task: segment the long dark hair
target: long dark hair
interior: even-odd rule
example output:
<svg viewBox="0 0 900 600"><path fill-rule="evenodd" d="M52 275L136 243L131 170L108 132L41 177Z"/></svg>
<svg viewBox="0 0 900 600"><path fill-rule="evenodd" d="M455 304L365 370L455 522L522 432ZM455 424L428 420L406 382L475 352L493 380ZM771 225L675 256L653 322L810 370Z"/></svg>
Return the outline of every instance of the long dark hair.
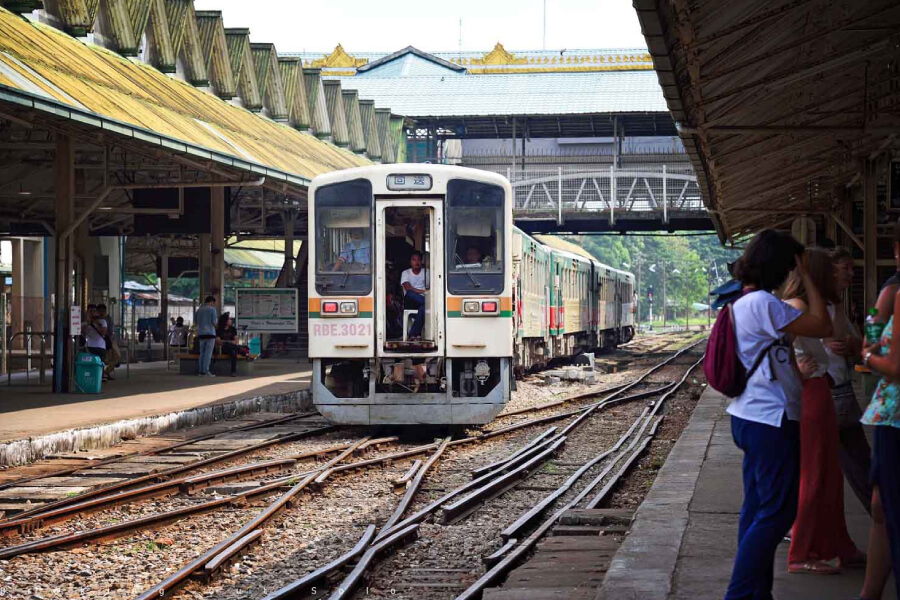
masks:
<svg viewBox="0 0 900 600"><path fill-rule="evenodd" d="M834 278L834 263L829 251L819 248L809 248L806 253L808 257L808 271L815 286L826 301L833 302L837 301ZM795 270L788 279L783 295L784 300L799 298L808 304L808 294L801 278Z"/></svg>
<svg viewBox="0 0 900 600"><path fill-rule="evenodd" d="M224 312L219 318L218 322L217 329L224 330L227 324L227 322L230 318L230 312Z"/></svg>
<svg viewBox="0 0 900 600"><path fill-rule="evenodd" d="M742 256L734 265L732 275L746 286L753 286L759 289L771 292L782 285L796 266L796 257L802 255L804 251L803 245L788 234L773 230L764 230L756 235L747 246Z"/></svg>

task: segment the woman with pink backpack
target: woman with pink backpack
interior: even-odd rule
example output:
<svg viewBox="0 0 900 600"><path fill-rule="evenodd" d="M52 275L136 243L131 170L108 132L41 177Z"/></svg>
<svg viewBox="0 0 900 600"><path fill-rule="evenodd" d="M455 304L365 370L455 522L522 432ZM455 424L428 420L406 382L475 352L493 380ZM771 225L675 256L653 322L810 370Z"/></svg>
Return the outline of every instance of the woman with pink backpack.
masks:
<svg viewBox="0 0 900 600"><path fill-rule="evenodd" d="M731 415L733 440L744 453L743 470L744 499L739 520L738 551L725 600L763 600L771 598L776 548L793 524L797 509L800 468L800 433L799 426L802 383L789 336L828 338L833 331L825 302L806 270L803 246L789 235L766 229L755 236L734 268L734 277L743 283L743 295L722 311L711 336L705 367L711 386L732 396L733 400L726 411ZM808 311L802 312L777 298L773 292L782 286L795 268L808 291Z"/></svg>

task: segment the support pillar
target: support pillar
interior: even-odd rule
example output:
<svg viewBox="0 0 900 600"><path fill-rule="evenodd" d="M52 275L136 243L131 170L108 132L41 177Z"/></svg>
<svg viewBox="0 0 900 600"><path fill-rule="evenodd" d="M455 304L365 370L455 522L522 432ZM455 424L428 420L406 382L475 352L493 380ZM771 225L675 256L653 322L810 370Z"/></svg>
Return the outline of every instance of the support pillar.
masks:
<svg viewBox="0 0 900 600"><path fill-rule="evenodd" d="M168 332L169 328L168 311L168 248L164 245L161 252L160 257L158 277L160 286L160 332L163 338L164 351L163 355L168 365L169 353L169 345Z"/></svg>
<svg viewBox="0 0 900 600"><path fill-rule="evenodd" d="M60 234L65 231L74 218L74 208L73 204L75 180L74 157L74 144L68 136L57 133L55 162L56 180L55 184L56 196L56 242L55 315L54 366L53 391L57 393L66 393L70 391L71 368L73 348L71 336L81 333L70 331L69 318L72 307L74 284L72 277L74 248L74 239L71 234L60 240Z"/></svg>
<svg viewBox="0 0 900 600"><path fill-rule="evenodd" d="M20 238L12 238L11 242L12 250L12 282L10 311L11 315L11 336L25 330L25 274L26 270L25 261L25 240ZM11 347L19 349L23 348L25 343L24 338L18 337Z"/></svg>
<svg viewBox="0 0 900 600"><path fill-rule="evenodd" d="M289 211L283 213L285 236L284 235L285 253L284 261L285 281L286 287L294 287L296 281L295 277L294 232L294 214Z"/></svg>
<svg viewBox="0 0 900 600"><path fill-rule="evenodd" d="M511 152L512 172L515 173L516 166L516 154L517 132L517 121L514 117L512 120L512 129Z"/></svg>
<svg viewBox="0 0 900 600"><path fill-rule="evenodd" d="M202 305L206 296L210 294L210 273L211 257L210 253L211 247L211 235L203 233L199 235L199 297L197 303L198 308Z"/></svg>
<svg viewBox="0 0 900 600"><path fill-rule="evenodd" d="M864 226L863 230L864 258L864 306L868 308L874 306L877 299L878 288L877 275L877 200L876 196L877 174L877 162L872 160L866 160L863 167L863 218Z"/></svg>
<svg viewBox="0 0 900 600"><path fill-rule="evenodd" d="M224 299L224 257L225 235L225 187L212 187L211 192L211 230L210 245L211 249L210 280L209 293L216 298L217 313L222 314Z"/></svg>

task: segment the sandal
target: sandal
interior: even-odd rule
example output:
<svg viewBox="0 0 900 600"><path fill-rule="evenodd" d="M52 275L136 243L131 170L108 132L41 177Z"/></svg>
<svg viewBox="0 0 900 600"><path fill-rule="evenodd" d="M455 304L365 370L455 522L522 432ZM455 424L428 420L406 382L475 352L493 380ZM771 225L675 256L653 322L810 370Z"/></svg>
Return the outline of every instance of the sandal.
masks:
<svg viewBox="0 0 900 600"><path fill-rule="evenodd" d="M829 575L840 574L841 568L832 564L831 562L823 560L811 560L803 563L790 563L788 566L788 572L792 574L806 574Z"/></svg>

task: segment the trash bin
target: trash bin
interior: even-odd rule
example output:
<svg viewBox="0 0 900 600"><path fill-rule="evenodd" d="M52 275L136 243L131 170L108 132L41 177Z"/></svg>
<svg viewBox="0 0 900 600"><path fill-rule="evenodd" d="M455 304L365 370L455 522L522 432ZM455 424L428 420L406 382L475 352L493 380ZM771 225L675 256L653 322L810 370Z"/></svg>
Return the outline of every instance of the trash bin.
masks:
<svg viewBox="0 0 900 600"><path fill-rule="evenodd" d="M261 341L259 337L255 337L250 339L248 344L249 350L251 355L257 356L257 355L261 354Z"/></svg>
<svg viewBox="0 0 900 600"><path fill-rule="evenodd" d="M88 394L97 394L101 392L102 373L104 365L99 356L87 353L79 353L76 358L75 371L75 382L77 392Z"/></svg>

